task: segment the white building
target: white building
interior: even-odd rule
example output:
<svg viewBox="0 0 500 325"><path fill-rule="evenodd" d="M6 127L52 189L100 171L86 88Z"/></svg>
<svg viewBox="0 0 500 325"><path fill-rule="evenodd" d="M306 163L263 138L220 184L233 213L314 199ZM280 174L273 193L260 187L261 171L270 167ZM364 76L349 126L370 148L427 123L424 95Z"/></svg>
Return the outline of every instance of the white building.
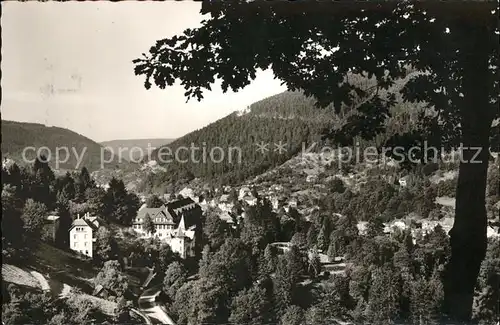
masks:
<svg viewBox="0 0 500 325"><path fill-rule="evenodd" d="M189 242L194 239L195 232L193 227L187 230L184 221L184 217L182 217L178 227L174 231L170 240L169 244L173 252L178 252L181 258L186 258L189 254Z"/></svg>
<svg viewBox="0 0 500 325"><path fill-rule="evenodd" d="M57 241L56 240L56 235L58 231L60 224L60 217L56 215L50 215L45 218L44 228L45 234L48 234L53 242Z"/></svg>
<svg viewBox="0 0 500 325"><path fill-rule="evenodd" d="M224 211L218 214L220 219L224 221L229 224L233 224L234 223L233 219L228 211Z"/></svg>
<svg viewBox="0 0 500 325"><path fill-rule="evenodd" d="M251 193L251 191L249 187L241 187L239 190L238 199L240 200L244 198L246 196Z"/></svg>
<svg viewBox="0 0 500 325"><path fill-rule="evenodd" d="M132 229L142 237L144 238L157 237L160 239L167 239L173 232L175 228L175 223L172 217L166 208L166 205L159 208L147 208L144 204L139 210L135 219L132 225ZM144 227L144 222L147 217L151 218L156 227L154 234L145 230Z"/></svg>
<svg viewBox="0 0 500 325"><path fill-rule="evenodd" d="M306 182L310 183L312 182L316 182L318 180L318 176L316 175L308 175L306 178Z"/></svg>
<svg viewBox="0 0 500 325"><path fill-rule="evenodd" d="M198 198L195 194L193 190L191 188L185 187L178 193L181 195L185 198L190 198L194 200L198 200Z"/></svg>
<svg viewBox="0 0 500 325"><path fill-rule="evenodd" d="M250 195L246 195L248 196L243 197L243 201L245 201L248 205L253 206L257 204L257 198L254 197Z"/></svg>
<svg viewBox="0 0 500 325"><path fill-rule="evenodd" d="M217 206L220 210L229 212L231 211L233 207L233 203L229 201L229 195L227 194L223 194L225 195L221 195L219 199L217 200L218 202Z"/></svg>
<svg viewBox="0 0 500 325"><path fill-rule="evenodd" d="M272 197L271 202L273 209L274 210L278 210L279 206L279 199L276 197Z"/></svg>
<svg viewBox="0 0 500 325"><path fill-rule="evenodd" d="M408 186L409 181L409 177L407 176L405 176L403 177L398 180L399 184L401 187L405 187Z"/></svg>
<svg viewBox="0 0 500 325"><path fill-rule="evenodd" d="M91 217L89 213L86 213L81 219L79 214L76 220L74 220L71 226L69 231L70 237L70 249L92 258L93 254L94 244L96 240L96 235L99 223L96 217Z"/></svg>
<svg viewBox="0 0 500 325"><path fill-rule="evenodd" d="M172 251L177 252L184 258L193 252L194 242L196 241L195 234L196 227L201 221L202 210L200 206L194 202L191 198L184 198L184 199L171 202L158 208L148 208L144 206L140 208L133 222L132 228L140 237L145 238L155 237L165 242L170 245ZM155 227L154 234L144 229L144 222L146 218L151 218Z"/></svg>

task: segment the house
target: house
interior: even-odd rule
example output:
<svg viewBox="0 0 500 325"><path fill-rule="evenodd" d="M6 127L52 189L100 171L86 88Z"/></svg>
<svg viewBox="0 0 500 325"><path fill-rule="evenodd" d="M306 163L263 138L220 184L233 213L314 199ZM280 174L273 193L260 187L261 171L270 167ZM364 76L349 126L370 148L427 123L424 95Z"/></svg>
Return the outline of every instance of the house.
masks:
<svg viewBox="0 0 500 325"><path fill-rule="evenodd" d="M407 174L407 176L402 177L398 180L399 184L401 187L405 187L408 186L410 179L410 178Z"/></svg>
<svg viewBox="0 0 500 325"><path fill-rule="evenodd" d="M229 195L225 194L218 199L218 203L217 206L220 210L229 212L231 211L234 204L231 202L229 202Z"/></svg>
<svg viewBox="0 0 500 325"><path fill-rule="evenodd" d="M275 184L271 187L274 191L279 192L283 191L283 186L281 185Z"/></svg>
<svg viewBox="0 0 500 325"><path fill-rule="evenodd" d="M9 158L5 157L4 158L2 164L2 168L7 169L9 169L15 162L15 161Z"/></svg>
<svg viewBox="0 0 500 325"><path fill-rule="evenodd" d="M56 236L59 229L60 221L60 217L56 215L50 215L45 218L44 227L43 227L45 235L48 239L49 237L52 242L56 242Z"/></svg>
<svg viewBox="0 0 500 325"><path fill-rule="evenodd" d="M172 216L168 212L165 205L161 207L157 208L149 208L144 205L139 209L136 217L133 222L132 229L142 237L148 238L151 237L159 237L160 239L167 238L173 231L175 227L175 223ZM154 235L144 229L144 222L149 216L155 225L156 229Z"/></svg>
<svg viewBox="0 0 500 325"><path fill-rule="evenodd" d="M72 224L69 231L70 235L70 249L92 258L93 254L94 244L96 240L96 235L99 223L96 217L91 217L88 212L81 218L79 214Z"/></svg>
<svg viewBox="0 0 500 325"><path fill-rule="evenodd" d="M306 182L310 183L315 182L318 180L318 176L316 175L308 175L306 178Z"/></svg>
<svg viewBox="0 0 500 325"><path fill-rule="evenodd" d="M219 218L227 223L231 225L235 222L234 221L232 217L229 212L225 211L224 211L219 214Z"/></svg>
<svg viewBox="0 0 500 325"><path fill-rule="evenodd" d="M185 187L179 193L179 195L181 195L185 198L197 199L197 198L194 192L191 188Z"/></svg>
<svg viewBox="0 0 500 325"><path fill-rule="evenodd" d="M190 198L184 198L184 199L173 201L158 208L148 208L144 206L140 208L133 222L132 228L140 237L147 238L155 237L169 244L174 252L178 252L183 258L194 255L196 245L200 243L202 210L201 207ZM144 228L144 220L149 217L155 225L155 233L148 232Z"/></svg>
<svg viewBox="0 0 500 325"><path fill-rule="evenodd" d="M257 198L254 198L256 197L249 195L245 195L247 196L243 197L243 201L245 201L248 205L253 206L257 204Z"/></svg>
<svg viewBox="0 0 500 325"><path fill-rule="evenodd" d="M251 193L251 191L249 187L241 187L239 190L238 199L240 200L244 198L246 196Z"/></svg>
<svg viewBox="0 0 500 325"><path fill-rule="evenodd" d="M271 202L273 210L278 210L280 205L280 200L276 197L272 197L271 200Z"/></svg>
<svg viewBox="0 0 500 325"><path fill-rule="evenodd" d="M193 228L186 229L184 218L184 216L182 216L178 227L174 231L170 240L170 246L173 252L177 252L181 258L185 258L188 256L194 256L193 246L189 245L189 242L194 239L195 232Z"/></svg>

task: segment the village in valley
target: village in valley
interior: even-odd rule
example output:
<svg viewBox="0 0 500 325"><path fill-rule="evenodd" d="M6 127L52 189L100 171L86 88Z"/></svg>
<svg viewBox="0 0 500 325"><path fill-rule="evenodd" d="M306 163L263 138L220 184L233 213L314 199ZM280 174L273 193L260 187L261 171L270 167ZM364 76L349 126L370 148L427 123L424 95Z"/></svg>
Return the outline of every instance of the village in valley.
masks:
<svg viewBox="0 0 500 325"><path fill-rule="evenodd" d="M373 5L369 2L296 2L297 6L281 1L241 1L165 2L156 3L90 4L85 8L73 2L33 11L19 3L2 4L6 37L14 50L6 51L6 104L2 103L2 324L92 325L96 324L239 325L317 325L453 324L500 325L500 116L493 106L498 107L498 3L482 1L459 5L406 1ZM43 41L32 42L35 34Z"/></svg>
<svg viewBox="0 0 500 325"><path fill-rule="evenodd" d="M352 250L357 238L383 245L412 239L393 254L397 254L408 245L418 250L430 245L442 243L453 224L454 204L452 182L456 181L456 172L443 172L436 166L422 174L401 172L392 164L361 163L347 170L337 169L331 161L324 163L319 152L296 158L241 185L224 185L217 187L195 179L174 193L133 194L120 179L113 178L107 183L97 183L84 167L81 171L55 176L47 163L37 160L33 166L20 169L13 160L4 159L3 169L6 185L3 189L15 195L16 184L35 197L46 190L55 201L46 205L27 199L24 209L34 219L41 208L45 221L33 232L40 234L42 241L31 247L42 252L49 250L59 259L68 254L70 259L84 264L90 277L82 282L81 274L75 279L70 264L59 270L34 267L37 260L47 258L22 250L18 252L12 247L11 263L3 264L4 281L24 284L24 278L33 277L45 291L60 297L85 297L93 301L93 306L105 314L120 315L121 319L177 324L180 306L175 304L176 292L181 286L202 281L201 267L213 246L221 249L232 242L227 238L239 238L250 248L276 268L276 258L300 258L294 285L298 288L325 288L337 276L349 278L362 270L366 252ZM498 241L498 223L493 214L487 230L488 238ZM383 212L378 219L360 216L355 220L348 216L354 213L363 213L372 204L374 213ZM43 181L38 187L29 187L30 178L35 176ZM32 266L17 268L16 258L23 258ZM428 257L441 268L444 256ZM333 319L341 324L349 321L348 317L337 315ZM427 186L424 197L417 197L421 186ZM378 194L371 191L372 185L383 190ZM182 283L178 275L169 275L173 271L182 273ZM30 233L26 229L23 240L29 240ZM498 164L496 160L491 166L492 173ZM370 252L371 259L382 253ZM278 270L270 271L273 280ZM387 214L390 210L391 215L402 215L396 219ZM499 208L491 205L491 214ZM46 210L49 205L56 207L53 211ZM257 281L264 280L257 273ZM109 300L113 307L105 307ZM383 209L378 205L385 200ZM373 195L380 197L373 202ZM349 198L344 205L345 195Z"/></svg>

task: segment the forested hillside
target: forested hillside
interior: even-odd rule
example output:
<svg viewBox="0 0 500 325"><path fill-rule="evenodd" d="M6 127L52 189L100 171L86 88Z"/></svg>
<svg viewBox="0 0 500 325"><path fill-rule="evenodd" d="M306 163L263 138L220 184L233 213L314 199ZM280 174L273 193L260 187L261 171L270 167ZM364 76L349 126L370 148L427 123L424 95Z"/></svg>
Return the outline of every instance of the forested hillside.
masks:
<svg viewBox="0 0 500 325"><path fill-rule="evenodd" d="M284 92L256 102L243 112L236 112L170 143L163 151L163 162L158 157L158 150L153 152L152 159L167 168L166 172L152 175L144 181L142 189L147 190L153 189L163 191L166 185L188 181L194 178L203 178L219 184L234 184L259 174L286 161L314 143L318 149L323 143L322 137L327 129L331 129L346 123L354 115L351 109L373 95L371 81L365 78L352 77L357 84L362 84L367 91L363 94L355 95L352 107L343 107L339 114L335 113L332 105L322 109L315 107L315 98L305 96L300 92ZM422 105L404 103L400 96L395 99L399 104L394 107L386 129L374 139L365 141L360 138L350 138L351 144L358 142L363 146L374 144L382 145L393 135L416 127L417 116L422 110ZM176 151L179 147L190 148L192 144L199 149L193 154L194 160L190 158L191 150L183 149L178 151L178 160L174 159ZM220 150L214 150L214 159L211 159L210 152L213 147L221 147L224 151L224 159L219 156ZM236 151L230 151L231 146L241 149L241 164L236 159ZM265 153L256 150L261 142L269 144ZM392 86L391 91L395 91L404 85L405 79ZM280 142L287 145L280 153L274 144ZM230 160L229 152L234 153ZM206 156L206 163L201 159ZM217 164L218 158L223 160ZM204 147L206 154L202 153Z"/></svg>
<svg viewBox="0 0 500 325"><path fill-rule="evenodd" d="M45 147L49 148L52 155L55 155L56 148L68 148L69 154L67 158L63 149L60 150L61 156L59 160L59 169L72 169L85 167L91 171L98 169L101 164L101 145L84 136L64 128L54 127L49 127L42 124L32 123L27 123L2 120L2 133L1 149L3 157L7 157L14 160L22 165L27 164L23 161L22 152L27 147L34 147L36 148ZM36 156L35 150L26 150L26 156L31 162ZM105 151L103 155L105 161L111 161L111 153ZM112 163L107 163L105 167L115 167L119 161L115 158ZM56 167L54 158L53 156L49 163L52 168ZM78 158L83 155L80 166L77 166ZM48 156L46 151L40 152Z"/></svg>
<svg viewBox="0 0 500 325"><path fill-rule="evenodd" d="M156 175L146 181L146 187L157 187L170 182L190 180L196 177L204 178L228 184L240 181L263 172L268 169L284 162L294 155L300 152L303 142L307 145L313 142L320 141L320 130L330 125L332 121L327 119L320 121L312 121L294 118L286 119L275 117L260 116L252 113L240 116L236 112L200 130L195 131L168 145L172 153L172 156L164 156L163 160L172 159L171 163L163 163L158 157L158 150L152 153L152 159L157 159L160 164L167 168L166 172L160 175ZM190 158L190 151L183 149L178 152L178 159L174 160L177 148L182 147L190 148L191 145L200 148L194 156L198 163ZM286 145L286 152L275 152L274 143L281 142ZM268 150L264 154L258 151L257 145L261 143L268 143ZM221 147L224 157L220 156L221 150L214 150L212 159L210 153L213 147ZM203 153L202 147L206 147L206 154ZM223 159L220 163L216 163L219 159ZM205 155L206 163L202 161ZM188 161L184 163L179 161Z"/></svg>

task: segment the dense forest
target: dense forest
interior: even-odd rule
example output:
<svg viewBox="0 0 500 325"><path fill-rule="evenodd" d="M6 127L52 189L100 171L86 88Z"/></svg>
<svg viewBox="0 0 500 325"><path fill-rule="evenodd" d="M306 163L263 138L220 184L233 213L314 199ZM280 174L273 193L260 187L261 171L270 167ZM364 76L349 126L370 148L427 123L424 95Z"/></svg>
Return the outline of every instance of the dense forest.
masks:
<svg viewBox="0 0 500 325"><path fill-rule="evenodd" d="M358 96L352 107L343 106L340 114L335 114L332 105L322 109L316 107L314 98L305 96L300 92L284 92L259 101L249 106L247 111L233 113L201 129L188 134L166 146L170 150L161 152L161 148L153 152L152 159L157 159L160 151L160 158L157 162L167 167L167 172L151 175L144 181L142 189L149 190L164 191L167 184L181 183L197 178L202 178L218 184L234 184L261 173L286 161L314 143L317 151L324 143L331 144L322 138L326 132L350 121L355 113L353 107L361 103L370 96L371 81L366 78L351 76L352 81L366 88L368 93ZM380 146L389 141L399 133L418 128L417 116L423 112L422 105L405 103L398 97L398 104L394 106L391 117L387 123L387 127L371 140L362 140L360 136L351 138L343 145L353 145L357 143L361 146L375 145ZM183 149L178 152L178 160L174 160L176 151L180 147L190 148L191 145L200 148L194 156L194 162L190 157L190 151ZM214 151L214 159L210 159L210 150L216 146L224 149L224 157L219 157L219 151ZM241 164L235 158L234 151L230 151L231 146L241 149ZM261 142L268 143L268 151L263 154L256 150ZM286 144L286 152L275 151L274 143ZM406 80L402 79L392 87L391 91L398 90ZM200 163L202 156L202 148L206 148L206 162ZM233 152L232 161L228 156L228 152ZM216 161L221 158L221 162Z"/></svg>
<svg viewBox="0 0 500 325"><path fill-rule="evenodd" d="M85 167L78 172L68 172L62 176L56 176L44 158L36 158L35 164L20 168L16 163L7 168L2 168L2 256L5 261L22 261L28 257L40 239L44 239L51 236L44 231L45 218L51 213L57 214L60 218L58 231L54 242L61 248L67 247L69 240L69 229L73 221L77 216L88 212L107 221L129 226L134 218L139 207L139 200L136 195L127 191L123 182L114 178L110 181L106 190L97 186Z"/></svg>
<svg viewBox="0 0 500 325"><path fill-rule="evenodd" d="M65 170L73 170L78 167L79 168L86 167L89 171L93 171L101 167L101 145L79 134L64 128L46 126L41 124L33 123L26 123L2 120L2 135L1 150L3 157L10 158L23 165L28 164L23 159L23 150L28 147L33 147L37 148L48 147L53 157L49 157L46 151L39 152L51 160L49 162L52 168L56 167L55 162L55 158L56 148L67 148L69 152L69 157L67 157L65 151L61 150L61 156L59 160L59 169ZM111 153L104 152L104 157L105 161L113 161L110 163L106 163L106 167L118 167L118 159L111 160ZM33 160L38 156L34 150L27 150L26 155L27 159ZM77 165L78 159L83 153L83 158L79 167Z"/></svg>
<svg viewBox="0 0 500 325"><path fill-rule="evenodd" d="M181 263L170 264L164 275L164 291L167 296L168 309L178 324L274 324L289 325L338 324L343 321L361 324L438 324L443 322L443 270L450 257L450 248L446 232L439 225L427 234L405 230L396 231L390 235L385 233L380 219L369 220L366 234L360 234L356 226L357 220L350 215L344 216L335 215L327 206L308 219L295 210L272 212L269 201L260 197L256 206L245 206L246 217L234 228L230 227L215 214L208 211L203 225L205 246L194 278L192 271ZM499 279L497 271L500 266L498 239L492 239L476 288L474 317L476 321L487 324L495 319ZM345 257L346 268L344 272L321 272L318 249L333 259L341 256ZM271 243L289 241L293 244L288 251L281 252Z"/></svg>

